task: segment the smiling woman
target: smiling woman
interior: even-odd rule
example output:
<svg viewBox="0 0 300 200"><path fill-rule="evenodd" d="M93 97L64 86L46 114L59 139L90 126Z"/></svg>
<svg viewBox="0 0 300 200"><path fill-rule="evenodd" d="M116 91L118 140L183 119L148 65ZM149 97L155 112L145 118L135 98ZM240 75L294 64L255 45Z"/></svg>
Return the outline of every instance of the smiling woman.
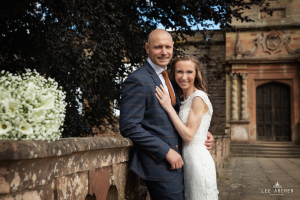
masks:
<svg viewBox="0 0 300 200"><path fill-rule="evenodd" d="M194 82L196 71L194 63L191 61L180 61L176 63L175 76L175 80L179 86L182 90L186 90L194 86Z"/></svg>
<svg viewBox="0 0 300 200"><path fill-rule="evenodd" d="M211 103L206 92L201 73L201 64L195 57L188 55L179 57L175 58L171 66L171 73L177 84L178 89L183 97L181 104L179 113L176 112L171 104L170 98L163 87L156 87L156 97L162 107L166 112L171 120L175 128L183 140L182 155L184 163L184 175L185 197L186 200L194 200L203 199L218 200L218 193L216 181L216 175L215 164L211 155L205 146L205 140L208 139L207 134L210 124L213 112L212 104Z"/></svg>
<svg viewBox="0 0 300 200"><path fill-rule="evenodd" d="M203 65L199 61L197 58L191 55L183 55L185 56L180 56L173 59L171 66L170 72L171 72L170 78L174 83L179 96L183 95L183 90L188 89L194 86L198 89L206 93L207 93L206 86L206 79L204 75L203 69Z"/></svg>

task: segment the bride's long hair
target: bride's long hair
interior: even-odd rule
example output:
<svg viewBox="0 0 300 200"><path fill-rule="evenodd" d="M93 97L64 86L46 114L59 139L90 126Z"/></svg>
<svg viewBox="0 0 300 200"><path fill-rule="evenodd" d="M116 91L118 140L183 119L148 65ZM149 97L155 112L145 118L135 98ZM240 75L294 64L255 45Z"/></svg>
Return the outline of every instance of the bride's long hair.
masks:
<svg viewBox="0 0 300 200"><path fill-rule="evenodd" d="M171 82L172 80L175 85L178 96L182 96L183 94L182 90L177 83L175 79L175 67L177 62L182 61L191 61L194 63L196 71L196 75L195 77L194 84L197 89L201 90L207 94L208 96L206 89L206 82L205 77L203 71L203 66L201 62L194 56L190 55L182 55L184 56L179 56L173 59L170 65L171 65L170 72L170 76Z"/></svg>

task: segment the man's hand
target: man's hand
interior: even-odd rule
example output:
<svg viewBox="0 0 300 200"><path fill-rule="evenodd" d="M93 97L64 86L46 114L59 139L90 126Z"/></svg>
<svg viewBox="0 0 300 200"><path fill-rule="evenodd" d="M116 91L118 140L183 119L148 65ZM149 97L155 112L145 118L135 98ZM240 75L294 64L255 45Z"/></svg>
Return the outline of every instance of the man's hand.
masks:
<svg viewBox="0 0 300 200"><path fill-rule="evenodd" d="M177 152L170 148L170 149L165 158L166 158L167 161L171 164L171 168L169 169L173 170L176 169L180 169L183 165L184 164L182 159L181 155L177 153Z"/></svg>
<svg viewBox="0 0 300 200"><path fill-rule="evenodd" d="M211 133L209 132L207 132L207 140L205 140L205 144L204 144L207 148L207 149L210 153L214 139Z"/></svg>

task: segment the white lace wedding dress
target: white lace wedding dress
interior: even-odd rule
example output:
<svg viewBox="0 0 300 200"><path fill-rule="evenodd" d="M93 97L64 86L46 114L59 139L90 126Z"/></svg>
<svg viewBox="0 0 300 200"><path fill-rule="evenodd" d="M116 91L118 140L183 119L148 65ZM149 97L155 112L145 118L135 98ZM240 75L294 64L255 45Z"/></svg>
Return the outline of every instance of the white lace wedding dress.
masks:
<svg viewBox="0 0 300 200"><path fill-rule="evenodd" d="M183 147L182 152L184 164L183 168L184 178L184 188L185 200L218 200L218 193L216 179L216 173L215 164L213 159L209 152L204 144L207 138L207 134L212 116L213 111L211 103L206 93L200 90L196 90L195 92L184 101L181 104L179 115L180 118L185 125L187 125L188 118L192 103L193 99L197 96L202 98L209 108L208 112L203 115L201 123L192 141L188 144L183 141Z"/></svg>

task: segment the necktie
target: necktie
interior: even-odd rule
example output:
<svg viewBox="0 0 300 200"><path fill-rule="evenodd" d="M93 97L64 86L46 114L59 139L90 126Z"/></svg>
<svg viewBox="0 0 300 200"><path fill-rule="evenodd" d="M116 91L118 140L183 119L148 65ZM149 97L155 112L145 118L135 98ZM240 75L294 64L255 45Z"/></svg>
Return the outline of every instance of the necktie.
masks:
<svg viewBox="0 0 300 200"><path fill-rule="evenodd" d="M174 93L170 84L168 72L165 70L162 72L162 74L165 80L171 99L172 105L173 106L175 105L175 101L176 101Z"/></svg>

